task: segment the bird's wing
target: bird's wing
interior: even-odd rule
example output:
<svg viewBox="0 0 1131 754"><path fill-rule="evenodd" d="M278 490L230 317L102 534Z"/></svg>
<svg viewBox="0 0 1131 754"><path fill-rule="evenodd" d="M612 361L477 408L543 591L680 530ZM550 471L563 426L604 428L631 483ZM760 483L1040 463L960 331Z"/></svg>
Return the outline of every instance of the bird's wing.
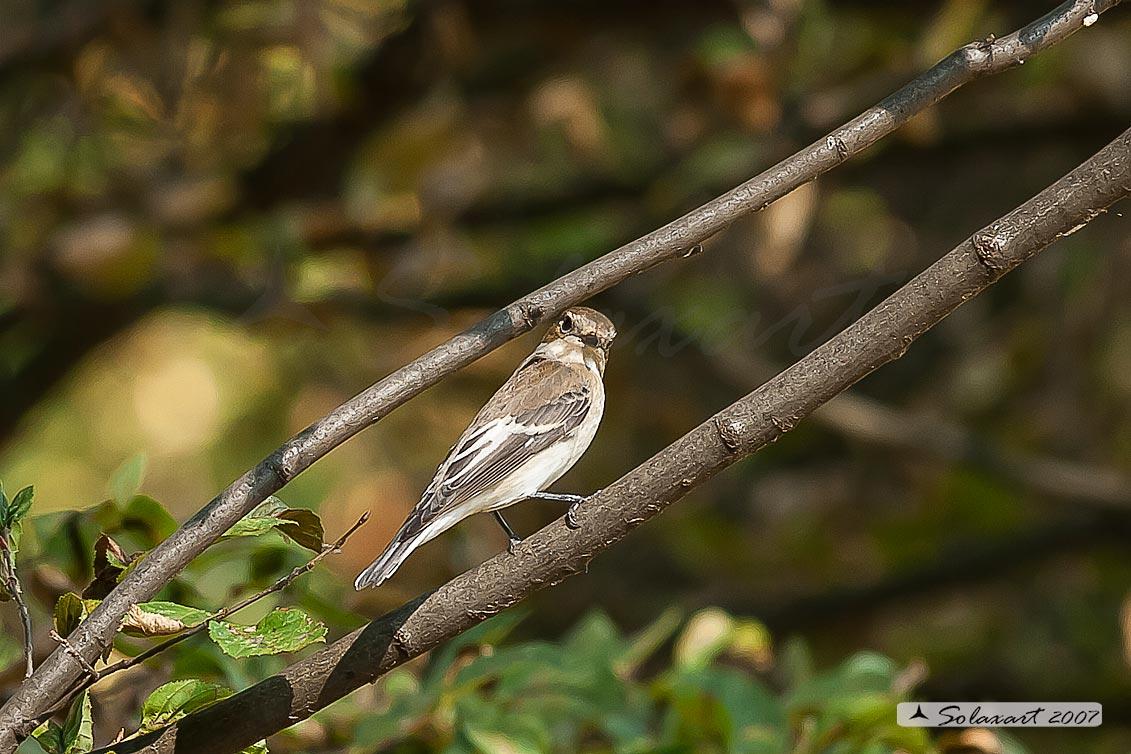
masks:
<svg viewBox="0 0 1131 754"><path fill-rule="evenodd" d="M570 434L582 423L592 404L590 378L586 370L548 361L533 361L523 366L500 389L483 408L450 451L411 517L412 521L405 523L408 529L418 531L443 512L459 505L488 489L536 455Z"/></svg>

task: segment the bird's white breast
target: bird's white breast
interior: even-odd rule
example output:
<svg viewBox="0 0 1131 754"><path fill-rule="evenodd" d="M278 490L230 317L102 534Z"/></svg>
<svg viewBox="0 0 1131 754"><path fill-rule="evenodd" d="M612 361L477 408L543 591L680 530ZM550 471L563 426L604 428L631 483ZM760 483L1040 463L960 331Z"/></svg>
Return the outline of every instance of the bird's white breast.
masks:
<svg viewBox="0 0 1131 754"><path fill-rule="evenodd" d="M491 491L490 510L502 508L519 501L547 488L568 471L586 451L594 438L603 414L605 398L603 387L598 380L591 396L591 405L582 421L570 436L541 452L518 468Z"/></svg>

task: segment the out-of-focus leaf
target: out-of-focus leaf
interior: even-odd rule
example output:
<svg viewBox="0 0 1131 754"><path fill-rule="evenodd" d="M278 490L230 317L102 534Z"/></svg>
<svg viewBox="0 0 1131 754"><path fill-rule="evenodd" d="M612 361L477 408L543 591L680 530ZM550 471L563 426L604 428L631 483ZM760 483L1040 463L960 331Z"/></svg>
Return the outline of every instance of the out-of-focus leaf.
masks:
<svg viewBox="0 0 1131 754"><path fill-rule="evenodd" d="M463 715L462 732L480 754L540 754L551 749L547 724L533 716L501 710L496 707L486 704L472 713Z"/></svg>
<svg viewBox="0 0 1131 754"><path fill-rule="evenodd" d="M136 604L130 608L123 620L122 631L127 634L138 636L164 636L178 633L188 628L201 623L209 618L210 612L170 602L158 601Z"/></svg>
<svg viewBox="0 0 1131 754"><path fill-rule="evenodd" d="M141 732L149 732L163 727L187 715L197 711L231 695L233 691L223 686L205 682L198 679L183 679L164 684L153 691L143 704L141 718Z"/></svg>
<svg viewBox="0 0 1131 754"><path fill-rule="evenodd" d="M56 632L63 637L68 637L88 614L86 604L80 596L72 592L68 592L59 597L54 610L54 624Z"/></svg>
<svg viewBox="0 0 1131 754"><path fill-rule="evenodd" d="M297 651L314 643L324 641L327 631L326 626L299 609L278 608L266 616L254 626L244 626L222 621L210 621L209 634L215 643L228 655L237 658Z"/></svg>
<svg viewBox="0 0 1131 754"><path fill-rule="evenodd" d="M139 453L124 461L111 476L110 485L111 496L119 505L126 506L137 495L144 477L147 461L145 454Z"/></svg>
<svg viewBox="0 0 1131 754"><path fill-rule="evenodd" d="M63 754L84 754L93 750L93 732L92 709L88 691L83 691L72 705L62 728L62 734Z"/></svg>
<svg viewBox="0 0 1131 754"><path fill-rule="evenodd" d="M12 636L6 634L0 634L0 669L5 669L10 665L23 657L23 648L22 643Z"/></svg>
<svg viewBox="0 0 1131 754"><path fill-rule="evenodd" d="M780 664L789 688L796 688L809 681L814 674L812 657L808 647L801 638L792 638L786 642L780 657Z"/></svg>
<svg viewBox="0 0 1131 754"><path fill-rule="evenodd" d="M686 668L705 667L727 647L735 625L734 619L724 611L716 608L708 608L698 612L692 617L676 642L675 651L675 662L678 667Z"/></svg>
<svg viewBox="0 0 1131 754"><path fill-rule="evenodd" d="M654 654L678 629L684 613L680 608L672 607L663 612L658 618L631 638L626 649L619 660L617 668L618 674L625 675L632 673L638 666Z"/></svg>
<svg viewBox="0 0 1131 754"><path fill-rule="evenodd" d="M120 528L139 531L144 534L149 546L154 546L167 537L178 528L178 523L160 502L144 495L135 495L125 506L121 513Z"/></svg>

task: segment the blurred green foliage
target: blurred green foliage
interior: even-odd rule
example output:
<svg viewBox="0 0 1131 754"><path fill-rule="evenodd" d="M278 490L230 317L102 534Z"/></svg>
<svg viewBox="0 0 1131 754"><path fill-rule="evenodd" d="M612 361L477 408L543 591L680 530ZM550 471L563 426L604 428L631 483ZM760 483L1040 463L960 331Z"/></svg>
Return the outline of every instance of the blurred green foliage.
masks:
<svg viewBox="0 0 1131 754"><path fill-rule="evenodd" d="M501 305L743 181L872 104L961 44L1015 29L1055 5L1027 0L834 3L823 0L624 0L262 1L33 0L5 5L0 34L0 478L37 488L18 557L42 655L60 598L72 622L144 553L245 470L338 403ZM904 668L927 662L920 699L1096 699L1106 704L1103 729L1019 732L1029 751L1129 751L1127 494L1131 452L1131 270L1125 218L1115 211L1067 238L942 323L904 356L853 389L879 411L836 424L816 416L594 561L590 572L530 601L530 615L496 651L562 644L581 616L601 610L625 637L636 637L672 605L756 618L778 637L803 636L818 668L839 668L866 647ZM879 145L708 241L703 254L626 282L591 302L614 317L621 333L609 364L609 410L593 449L559 487L572 493L598 489L798 357L975 230L1059 177L1131 121L1131 17L1119 7L1063 44L1006 73L966 86ZM460 429L532 345L526 337L453 376L333 453L286 487L287 519L267 510L206 552L154 602L212 612L272 583L311 556L315 520L340 533L368 509L374 516L337 557L232 620L254 627L280 607L302 610L333 638L504 548L492 522L472 520L431 544L380 591L356 595L347 582L387 542ZM189 679L239 690L284 666L285 654L232 659L207 636L197 636L91 695L98 741L138 727L145 699L162 684ZM656 716L648 732L657 742L722 741L725 681L699 696L659 682L682 673L674 639L624 682ZM281 751L372 750L347 735L394 692L367 689L271 743ZM784 649L768 671L715 659L792 715ZM19 614L0 603L0 699L22 676ZM476 745L426 708L394 747ZM525 504L513 513L520 532L531 531L561 511ZM116 660L163 640L120 635ZM937 450L952 435L927 419L970 434L955 454ZM874 431L907 426L909 441L885 445ZM1086 470L1056 491L1066 462ZM1105 489L1100 499L1072 494L1084 484ZM679 709L693 722L659 726ZM1043 462L1017 473L1017 455ZM567 730L605 731L579 718Z"/></svg>

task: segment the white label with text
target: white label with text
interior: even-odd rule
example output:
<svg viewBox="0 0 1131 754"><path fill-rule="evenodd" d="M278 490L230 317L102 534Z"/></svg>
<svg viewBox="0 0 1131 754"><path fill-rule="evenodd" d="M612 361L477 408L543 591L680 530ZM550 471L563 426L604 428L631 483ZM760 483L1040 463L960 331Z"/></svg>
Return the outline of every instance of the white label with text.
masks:
<svg viewBox="0 0 1131 754"><path fill-rule="evenodd" d="M899 725L907 727L1096 727L1102 724L1102 704L1093 702L907 702L897 704L897 720Z"/></svg>

